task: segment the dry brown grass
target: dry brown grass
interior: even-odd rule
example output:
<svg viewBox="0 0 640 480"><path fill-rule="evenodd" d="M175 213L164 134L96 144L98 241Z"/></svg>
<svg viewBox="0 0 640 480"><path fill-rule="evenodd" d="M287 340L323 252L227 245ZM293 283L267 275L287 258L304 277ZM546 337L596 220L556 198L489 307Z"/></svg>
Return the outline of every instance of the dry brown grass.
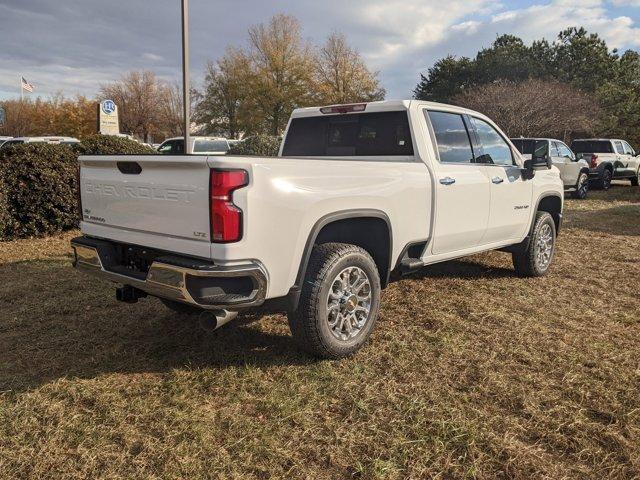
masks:
<svg viewBox="0 0 640 480"><path fill-rule="evenodd" d="M437 266L392 285L384 294L380 321L369 345L353 358L338 362L316 362L300 354L292 344L283 316L272 316L205 334L189 320L179 320L154 299L131 306L116 303L111 284L99 283L71 270L67 256L69 236L0 244L0 478L311 478L318 479L355 478L639 478L640 470L640 189L617 185L610 193L594 192L588 201L567 201L566 220L553 273L546 278L526 280L514 278L508 255L495 252Z"/></svg>

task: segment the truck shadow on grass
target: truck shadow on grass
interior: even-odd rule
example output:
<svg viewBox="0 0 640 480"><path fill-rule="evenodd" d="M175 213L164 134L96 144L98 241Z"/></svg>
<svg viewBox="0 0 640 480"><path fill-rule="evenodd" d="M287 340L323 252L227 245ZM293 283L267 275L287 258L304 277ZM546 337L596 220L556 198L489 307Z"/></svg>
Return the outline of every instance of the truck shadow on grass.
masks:
<svg viewBox="0 0 640 480"><path fill-rule="evenodd" d="M145 299L132 306L115 302L114 285L106 282L87 281L88 277L75 271L65 261L32 261L0 265L0 276L14 280L0 285L0 306L3 316L0 326L0 392L19 393L65 377L93 378L102 374L119 373L160 373L183 367L225 369L249 365L265 368L286 365L309 365L317 362L298 350L292 339L284 316L247 315L214 332L206 332L199 327L197 319L168 311L157 299ZM514 276L512 269L490 267L473 261L455 261L428 267L408 278L489 278Z"/></svg>
<svg viewBox="0 0 640 480"><path fill-rule="evenodd" d="M242 367L248 364L261 367L314 363L312 359L299 352L288 333L287 321L282 318L268 322L267 327L232 322L214 333L202 330L195 319L177 315L167 309L156 299L146 299L133 306L115 302L113 285L104 282L87 281L88 277L79 274L64 262L38 261L0 266L0 277L13 279L0 286L0 309L3 313L0 323L0 392L21 392L63 377L91 378L107 373L141 373L166 372L176 368L222 368Z"/></svg>

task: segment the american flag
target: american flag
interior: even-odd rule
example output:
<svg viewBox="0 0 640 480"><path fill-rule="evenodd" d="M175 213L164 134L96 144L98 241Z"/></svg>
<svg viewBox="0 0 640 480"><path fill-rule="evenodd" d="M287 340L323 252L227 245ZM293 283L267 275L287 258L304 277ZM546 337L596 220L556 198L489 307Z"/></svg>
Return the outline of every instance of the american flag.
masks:
<svg viewBox="0 0 640 480"><path fill-rule="evenodd" d="M22 89L23 89L29 92L33 92L35 88L35 86L27 81L24 77L21 77L21 81Z"/></svg>

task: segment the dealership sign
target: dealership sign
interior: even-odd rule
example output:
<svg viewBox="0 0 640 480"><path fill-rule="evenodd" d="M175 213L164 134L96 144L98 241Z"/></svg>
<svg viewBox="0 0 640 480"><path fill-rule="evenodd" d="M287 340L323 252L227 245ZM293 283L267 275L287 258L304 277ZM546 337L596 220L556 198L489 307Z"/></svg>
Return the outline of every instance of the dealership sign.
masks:
<svg viewBox="0 0 640 480"><path fill-rule="evenodd" d="M100 102L98 110L98 127L99 133L107 135L120 134L118 115L118 109L116 104L111 100L105 100Z"/></svg>

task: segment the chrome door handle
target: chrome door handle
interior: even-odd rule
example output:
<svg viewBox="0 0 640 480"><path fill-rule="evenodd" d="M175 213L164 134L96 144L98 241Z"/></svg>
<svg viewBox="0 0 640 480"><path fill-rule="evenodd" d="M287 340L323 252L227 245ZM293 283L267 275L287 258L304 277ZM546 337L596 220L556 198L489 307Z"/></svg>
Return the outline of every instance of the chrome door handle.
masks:
<svg viewBox="0 0 640 480"><path fill-rule="evenodd" d="M439 180L439 182L443 185L451 185L455 183L456 181L456 180L450 177L446 177Z"/></svg>
<svg viewBox="0 0 640 480"><path fill-rule="evenodd" d="M505 180L501 177L497 176L492 178L492 183L497 184L503 183L504 181Z"/></svg>

